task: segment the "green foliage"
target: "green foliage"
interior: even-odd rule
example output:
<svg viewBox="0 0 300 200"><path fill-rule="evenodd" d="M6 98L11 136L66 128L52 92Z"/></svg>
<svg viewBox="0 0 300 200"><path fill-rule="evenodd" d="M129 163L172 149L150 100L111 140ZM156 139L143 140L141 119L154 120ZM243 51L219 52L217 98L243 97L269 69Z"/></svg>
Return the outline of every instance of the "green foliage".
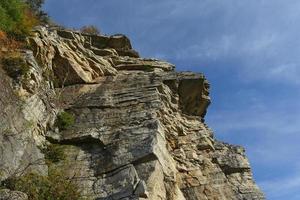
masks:
<svg viewBox="0 0 300 200"><path fill-rule="evenodd" d="M40 150L45 154L46 163L48 166L48 176L43 176L33 172L25 174L21 176L13 176L1 182L0 183L0 189L5 188L12 190L20 191L26 193L30 200L87 200L86 198L82 198L80 194L81 192L78 186L71 178L66 175L66 166L57 163L66 159L63 149L64 148L62 145L54 144L50 144L45 148Z"/></svg>
<svg viewBox="0 0 300 200"><path fill-rule="evenodd" d="M44 4L44 0L25 0L25 1L29 6L32 11L37 17L40 21L44 23L48 23L49 19L48 15L44 12L42 10L42 5Z"/></svg>
<svg viewBox="0 0 300 200"><path fill-rule="evenodd" d="M154 71L154 67L150 65L145 65L144 68L145 71L150 72Z"/></svg>
<svg viewBox="0 0 300 200"><path fill-rule="evenodd" d="M9 32L16 28L17 24L21 22L22 21L22 17L25 4L18 0L1 0L0 5L0 29L4 30Z"/></svg>
<svg viewBox="0 0 300 200"><path fill-rule="evenodd" d="M48 176L42 176L38 174L34 173L29 173L19 177L10 178L2 182L2 187L7 188L11 190L15 190L23 192L27 194L30 200L81 200L80 193L78 186L71 181L62 171L54 167L50 167Z"/></svg>
<svg viewBox="0 0 300 200"><path fill-rule="evenodd" d="M87 25L89 26L84 26L79 30L83 33L89 34L96 35L100 34L100 31L96 26L92 25Z"/></svg>
<svg viewBox="0 0 300 200"><path fill-rule="evenodd" d="M20 0L1 0L0 3L0 30L4 31L17 39L21 40L25 38L25 36L29 34L29 32L33 26L37 24L37 20L35 16L32 12L29 7L24 1Z"/></svg>
<svg viewBox="0 0 300 200"><path fill-rule="evenodd" d="M7 73L9 76L15 79L16 79L22 76L26 76L30 70L29 66L27 64L24 60L21 55L17 54L13 54L15 55L10 55L5 57L1 59L1 62L3 66L3 68Z"/></svg>
<svg viewBox="0 0 300 200"><path fill-rule="evenodd" d="M28 4L33 11L38 12L40 11L43 4L44 4L44 0L26 0L25 2Z"/></svg>
<svg viewBox="0 0 300 200"><path fill-rule="evenodd" d="M42 153L45 155L45 158L48 163L48 164L57 163L57 162L65 160L66 156L65 157L63 146L61 145L55 144L51 144L46 147L47 148L41 149Z"/></svg>
<svg viewBox="0 0 300 200"><path fill-rule="evenodd" d="M73 115L67 112L63 112L58 115L56 120L56 124L60 130L65 130L71 126L75 123L75 119Z"/></svg>

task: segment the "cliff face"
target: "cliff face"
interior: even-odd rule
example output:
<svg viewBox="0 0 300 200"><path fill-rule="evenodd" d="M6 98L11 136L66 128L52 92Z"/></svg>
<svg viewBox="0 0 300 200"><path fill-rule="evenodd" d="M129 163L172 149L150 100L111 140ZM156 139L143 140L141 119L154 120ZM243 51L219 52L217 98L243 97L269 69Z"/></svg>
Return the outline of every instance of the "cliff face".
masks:
<svg viewBox="0 0 300 200"><path fill-rule="evenodd" d="M237 200L265 199L253 180L249 163L242 147L227 144L214 139L213 133L203 121L210 101L209 94L209 84L204 75L188 72L175 72L173 65L163 61L140 58L137 52L132 49L129 39L123 35L107 36L84 35L76 32L38 28L28 40L34 51L21 51L21 53L30 68L26 75L26 79L21 77L17 80L12 80L0 68L0 122L0 162L1 180L4 181L13 175L18 176L32 170L43 175L47 175L48 167L40 147L51 143L62 147L65 158L54 164L75 183L79 186L83 196L92 199L103 200L107 199L192 200L212 199ZM75 122L72 126L58 130L56 126L56 117L63 109L75 117ZM26 199L26 195L15 191L0 190L0 199L9 199L8 195L17 195L19 199Z"/></svg>

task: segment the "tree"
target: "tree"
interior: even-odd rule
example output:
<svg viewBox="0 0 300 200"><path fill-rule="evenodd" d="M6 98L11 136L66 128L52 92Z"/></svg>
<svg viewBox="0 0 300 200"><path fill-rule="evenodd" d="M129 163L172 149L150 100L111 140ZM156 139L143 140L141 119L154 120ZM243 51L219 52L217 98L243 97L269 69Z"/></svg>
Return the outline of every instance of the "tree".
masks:
<svg viewBox="0 0 300 200"><path fill-rule="evenodd" d="M46 23L48 22L49 18L47 14L43 11L42 10L42 5L43 5L45 1L43 0L25 0L25 2L29 5L30 9L36 16L41 22Z"/></svg>
<svg viewBox="0 0 300 200"><path fill-rule="evenodd" d="M93 25L89 25L87 26L83 26L80 30L82 33L91 34L97 35L100 34L100 30L95 26Z"/></svg>
<svg viewBox="0 0 300 200"><path fill-rule="evenodd" d="M30 7L33 11L37 12L41 11L42 5L44 4L44 0L26 0L26 2Z"/></svg>
<svg viewBox="0 0 300 200"><path fill-rule="evenodd" d="M30 8L24 1L20 0L1 0L0 3L0 30L6 32L8 35L13 36L20 39L24 38L24 36L28 34L32 27L38 24L38 21L35 15Z"/></svg>
<svg viewBox="0 0 300 200"><path fill-rule="evenodd" d="M12 31L17 28L18 24L20 24L22 21L24 13L25 5L24 3L18 0L1 0L0 3L0 29L4 31L8 32Z"/></svg>

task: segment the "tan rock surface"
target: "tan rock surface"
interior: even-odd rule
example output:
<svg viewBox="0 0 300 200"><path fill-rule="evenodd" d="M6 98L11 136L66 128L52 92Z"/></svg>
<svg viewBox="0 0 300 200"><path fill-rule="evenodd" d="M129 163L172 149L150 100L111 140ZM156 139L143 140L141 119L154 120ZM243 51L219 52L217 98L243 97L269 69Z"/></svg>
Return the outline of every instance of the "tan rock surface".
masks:
<svg viewBox="0 0 300 200"><path fill-rule="evenodd" d="M188 72L175 72L173 65L161 60L139 58L138 54L133 50L128 38L122 35L106 36L86 35L66 30L50 29L39 27L29 41L33 46L33 55L29 50L24 58L31 67L30 76L32 80L25 83L15 83L17 91L23 90L27 92L21 114L15 116L8 112L17 112L10 108L5 112L0 111L0 119L8 121L6 126L0 129L0 142L6 154L0 154L0 159L6 164L1 168L2 172L16 163L22 167L21 158L16 156L16 152L26 152L43 161L43 156L36 146L46 143L56 143L63 147L66 158L57 164L81 188L83 196L99 200L123 199L132 200L220 200L261 200L265 198L252 178L251 169L242 147L226 144L216 140L211 129L205 124L204 119L210 101L209 94L209 84L203 74ZM13 117L19 120L21 128L26 121L31 121L34 125L11 140L12 146L8 148L9 144L4 139L4 130L13 126ZM75 124L65 130L58 131L53 118L62 108L75 116ZM17 145L17 140L27 138L26 142L32 144L32 148ZM40 168L33 165L32 169L41 172L47 170L46 166ZM1 92L10 87L8 78L5 87L0 87ZM14 96L11 88L8 93L1 93L11 98ZM1 100L0 108L11 104ZM8 177L8 172L1 179ZM6 76L1 70L0 75Z"/></svg>

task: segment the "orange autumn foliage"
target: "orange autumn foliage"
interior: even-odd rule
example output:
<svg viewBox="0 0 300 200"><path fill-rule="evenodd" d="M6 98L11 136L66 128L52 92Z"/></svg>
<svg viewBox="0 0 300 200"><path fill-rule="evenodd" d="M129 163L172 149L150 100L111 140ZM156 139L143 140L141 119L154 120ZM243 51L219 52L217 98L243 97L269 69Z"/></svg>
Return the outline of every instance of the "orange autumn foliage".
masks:
<svg viewBox="0 0 300 200"><path fill-rule="evenodd" d="M39 24L39 21L33 12L28 8L27 7L24 11L24 16L20 25L20 29L24 31L26 35L27 34L28 34L33 27Z"/></svg>
<svg viewBox="0 0 300 200"><path fill-rule="evenodd" d="M12 38L7 36L7 34L3 31L0 30L0 59L5 55L3 54L7 54L7 52L11 52L16 50L17 49L21 48L23 45L23 43L15 40Z"/></svg>

